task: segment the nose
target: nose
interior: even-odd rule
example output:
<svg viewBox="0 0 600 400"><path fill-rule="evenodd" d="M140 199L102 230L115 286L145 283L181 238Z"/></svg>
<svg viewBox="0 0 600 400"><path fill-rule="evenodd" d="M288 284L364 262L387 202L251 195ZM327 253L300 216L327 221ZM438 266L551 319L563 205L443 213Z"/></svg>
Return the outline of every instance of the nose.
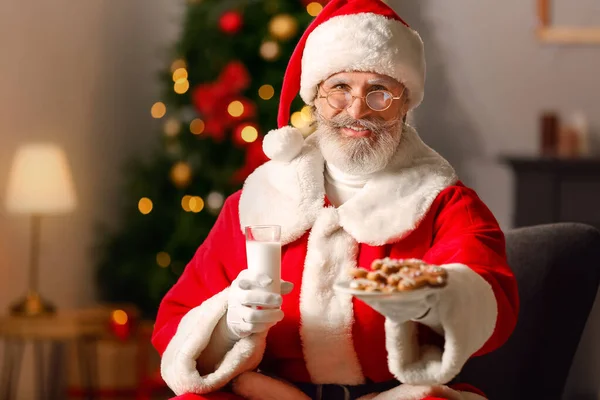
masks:
<svg viewBox="0 0 600 400"><path fill-rule="evenodd" d="M363 118L371 113L372 111L368 106L365 99L358 98L354 98L352 103L347 110L348 114L355 119L359 119Z"/></svg>

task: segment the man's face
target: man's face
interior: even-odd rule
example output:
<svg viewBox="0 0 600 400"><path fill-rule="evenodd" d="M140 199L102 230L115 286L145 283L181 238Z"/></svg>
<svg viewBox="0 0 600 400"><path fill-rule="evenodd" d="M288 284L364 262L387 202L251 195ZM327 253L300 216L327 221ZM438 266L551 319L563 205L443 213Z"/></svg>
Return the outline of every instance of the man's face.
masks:
<svg viewBox="0 0 600 400"><path fill-rule="evenodd" d="M363 174L375 172L385 167L395 152L401 137L402 120L406 112L407 95L402 84L387 76L373 73L361 72L343 72L331 76L319 86L315 106L317 110L317 134L320 148L326 160L348 173ZM394 97L401 97L391 101L389 108L379 111L371 109L367 104L365 97L372 91L387 91ZM344 91L354 96L344 108L340 109L330 105L332 98L327 100L327 94ZM383 100L387 95L379 93L371 103L376 108L381 105Z"/></svg>

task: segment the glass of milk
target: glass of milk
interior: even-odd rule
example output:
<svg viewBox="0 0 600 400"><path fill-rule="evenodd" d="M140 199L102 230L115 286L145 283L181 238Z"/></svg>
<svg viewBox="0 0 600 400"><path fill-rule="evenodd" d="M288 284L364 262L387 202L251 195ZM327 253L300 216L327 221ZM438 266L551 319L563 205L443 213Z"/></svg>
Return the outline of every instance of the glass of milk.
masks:
<svg viewBox="0 0 600 400"><path fill-rule="evenodd" d="M257 225L255 226L249 226L245 227L247 265L248 269L256 273L261 273L270 277L273 282L262 290L269 292L280 294L281 278L281 226L275 225Z"/></svg>

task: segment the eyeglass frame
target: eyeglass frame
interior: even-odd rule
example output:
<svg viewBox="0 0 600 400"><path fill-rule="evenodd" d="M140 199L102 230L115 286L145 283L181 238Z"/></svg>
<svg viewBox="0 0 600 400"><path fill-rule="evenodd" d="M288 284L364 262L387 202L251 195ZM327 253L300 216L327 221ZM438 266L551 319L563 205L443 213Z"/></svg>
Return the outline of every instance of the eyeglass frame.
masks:
<svg viewBox="0 0 600 400"><path fill-rule="evenodd" d="M320 85L317 85L317 99L325 98L329 106L337 110L346 110L351 107L354 103L356 99L364 100L367 107L373 111L378 112L382 112L387 110L393 105L393 100L397 100L402 99L405 92L406 88L404 87L400 96L395 97L391 91L387 90L374 90L369 92L363 97L359 96L355 96L349 91L341 89L334 89L327 92L325 96L320 95ZM372 93L381 92L388 93L392 100L389 105L385 108L380 110L373 109L366 100L367 96L371 94ZM352 100L346 108L338 108L333 106L329 101L329 95L335 92L343 92L347 93L351 96Z"/></svg>

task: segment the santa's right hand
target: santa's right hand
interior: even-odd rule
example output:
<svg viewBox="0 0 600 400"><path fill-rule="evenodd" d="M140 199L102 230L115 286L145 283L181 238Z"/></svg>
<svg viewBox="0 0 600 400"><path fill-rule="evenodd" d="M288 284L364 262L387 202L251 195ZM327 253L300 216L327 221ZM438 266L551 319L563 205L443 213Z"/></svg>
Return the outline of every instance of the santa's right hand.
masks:
<svg viewBox="0 0 600 400"><path fill-rule="evenodd" d="M243 270L231 284L228 300L227 319L227 326L232 339L238 339L246 337L252 334L266 331L283 319L284 315L280 308L282 303L282 296L278 294L266 292L260 289L268 286L272 283L271 278L263 274L254 275L250 270ZM282 294L289 293L291 284L288 282L282 282Z"/></svg>

